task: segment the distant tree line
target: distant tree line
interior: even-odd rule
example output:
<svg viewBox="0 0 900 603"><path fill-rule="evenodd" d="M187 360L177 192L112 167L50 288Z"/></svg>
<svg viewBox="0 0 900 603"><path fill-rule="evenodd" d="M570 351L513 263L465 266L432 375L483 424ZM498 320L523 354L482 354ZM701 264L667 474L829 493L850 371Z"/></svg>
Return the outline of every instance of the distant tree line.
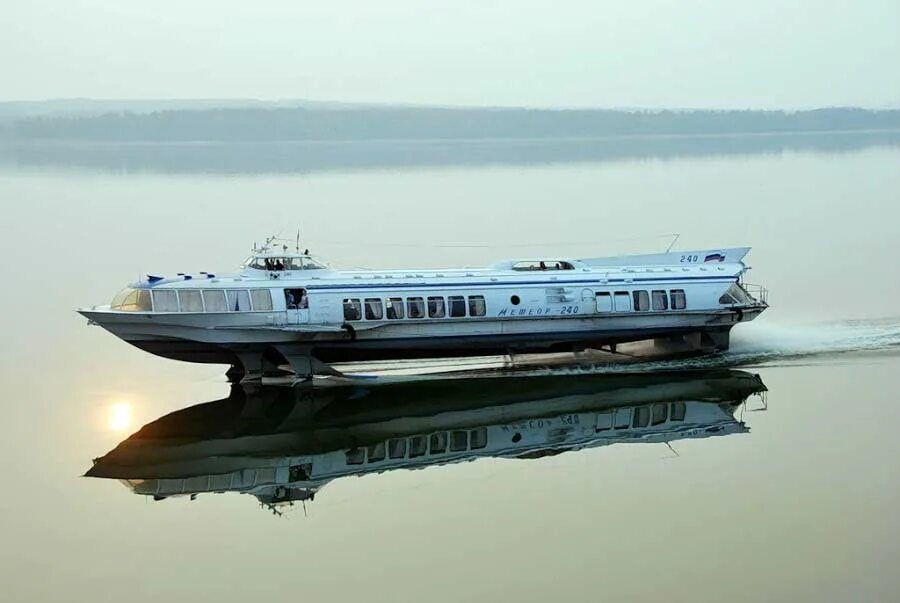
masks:
<svg viewBox="0 0 900 603"><path fill-rule="evenodd" d="M900 130L900 110L870 110L855 108L830 108L800 111L714 110L656 111L418 108L369 108L340 109L292 108L283 109L229 108L195 110L168 110L149 113L109 113L100 115L27 117L0 126L0 138L8 140L104 141L113 142L190 142L359 141L371 140L581 138L645 135L724 135L768 133L878 130Z"/></svg>

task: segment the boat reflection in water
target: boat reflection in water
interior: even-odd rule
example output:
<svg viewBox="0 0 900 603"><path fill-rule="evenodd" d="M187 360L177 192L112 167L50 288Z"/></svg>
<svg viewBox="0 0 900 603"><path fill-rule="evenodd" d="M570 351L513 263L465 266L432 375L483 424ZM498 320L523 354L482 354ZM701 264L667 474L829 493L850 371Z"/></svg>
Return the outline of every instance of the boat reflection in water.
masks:
<svg viewBox="0 0 900 603"><path fill-rule="evenodd" d="M748 432L749 428L734 413L749 396L767 391L758 375L736 370L717 370L593 375L504 376L414 380L320 387L234 386L228 398L196 405L170 414L148 424L94 463L87 476L120 479L136 493L159 500L174 496L229 492L249 493L274 510L282 503L312 499L326 483L338 478L401 469L415 469L488 457L534 459L573 450L619 443L656 443Z"/></svg>

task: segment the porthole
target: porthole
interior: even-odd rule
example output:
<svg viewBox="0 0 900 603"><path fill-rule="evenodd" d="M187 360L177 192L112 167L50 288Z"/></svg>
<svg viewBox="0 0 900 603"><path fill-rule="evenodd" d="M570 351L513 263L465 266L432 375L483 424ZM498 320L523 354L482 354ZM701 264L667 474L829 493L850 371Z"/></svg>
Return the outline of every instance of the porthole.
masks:
<svg viewBox="0 0 900 603"><path fill-rule="evenodd" d="M517 443L521 441L522 437L522 435L518 432L513 435L511 439L513 443Z"/></svg>
<svg viewBox="0 0 900 603"><path fill-rule="evenodd" d="M512 295L509 301L513 304L511 305L516 305L516 306L520 304L520 297L517 295Z"/></svg>

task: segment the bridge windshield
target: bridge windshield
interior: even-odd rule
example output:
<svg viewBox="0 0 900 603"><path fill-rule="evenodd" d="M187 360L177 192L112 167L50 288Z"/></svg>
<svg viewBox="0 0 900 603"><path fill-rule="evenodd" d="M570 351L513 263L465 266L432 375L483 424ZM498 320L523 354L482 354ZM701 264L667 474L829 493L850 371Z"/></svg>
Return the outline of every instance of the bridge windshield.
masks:
<svg viewBox="0 0 900 603"><path fill-rule="evenodd" d="M286 271L326 269L325 265L307 256L258 256L248 258L244 263L244 267L254 269L270 271Z"/></svg>

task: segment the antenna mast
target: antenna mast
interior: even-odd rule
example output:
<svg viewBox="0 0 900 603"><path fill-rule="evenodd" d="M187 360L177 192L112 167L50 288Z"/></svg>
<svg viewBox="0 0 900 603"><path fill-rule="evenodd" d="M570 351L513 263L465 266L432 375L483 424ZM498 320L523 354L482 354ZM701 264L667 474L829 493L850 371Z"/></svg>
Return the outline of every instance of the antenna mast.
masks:
<svg viewBox="0 0 900 603"><path fill-rule="evenodd" d="M669 253L677 241L680 236L680 233L673 235L673 238L666 250L666 253Z"/></svg>

